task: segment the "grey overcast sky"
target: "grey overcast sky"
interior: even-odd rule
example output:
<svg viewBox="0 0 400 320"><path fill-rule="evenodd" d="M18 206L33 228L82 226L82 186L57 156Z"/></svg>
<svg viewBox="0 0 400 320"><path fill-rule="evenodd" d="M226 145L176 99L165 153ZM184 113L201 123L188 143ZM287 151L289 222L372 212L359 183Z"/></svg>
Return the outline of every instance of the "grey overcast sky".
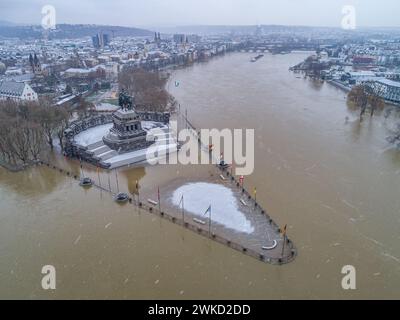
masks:
<svg viewBox="0 0 400 320"><path fill-rule="evenodd" d="M42 16L41 11L42 6L48 4L53 5L56 9L57 23L85 23L131 26L168 26L191 25L245 25L266 24L328 26L339 27L342 19L342 9L344 5L352 5L356 7L357 26L383 26L400 27L400 0L0 0L0 20L22 23L40 24Z"/></svg>

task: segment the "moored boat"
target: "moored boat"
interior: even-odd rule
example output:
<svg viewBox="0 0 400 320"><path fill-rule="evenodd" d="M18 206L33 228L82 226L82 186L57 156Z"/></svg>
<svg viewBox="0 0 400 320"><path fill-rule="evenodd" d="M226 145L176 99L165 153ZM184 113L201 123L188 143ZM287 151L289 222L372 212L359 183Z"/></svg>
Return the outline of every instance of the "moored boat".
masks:
<svg viewBox="0 0 400 320"><path fill-rule="evenodd" d="M88 177L85 177L81 179L80 182L80 186L85 187L91 187L93 185L93 181Z"/></svg>
<svg viewBox="0 0 400 320"><path fill-rule="evenodd" d="M261 58L265 56L263 54L259 54L259 55L251 59L251 62L255 62Z"/></svg>
<svg viewBox="0 0 400 320"><path fill-rule="evenodd" d="M125 193L118 193L114 198L115 202L121 203L125 203L129 201L129 196Z"/></svg>

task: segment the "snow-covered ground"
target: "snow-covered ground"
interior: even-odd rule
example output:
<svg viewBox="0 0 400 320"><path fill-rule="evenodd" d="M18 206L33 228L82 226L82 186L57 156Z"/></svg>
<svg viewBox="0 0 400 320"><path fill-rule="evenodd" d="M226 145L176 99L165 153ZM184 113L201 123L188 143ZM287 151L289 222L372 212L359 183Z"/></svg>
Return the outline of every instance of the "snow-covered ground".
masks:
<svg viewBox="0 0 400 320"><path fill-rule="evenodd" d="M142 121L141 124L143 129L147 131L157 128L166 128L168 127L164 124L159 122L149 121Z"/></svg>
<svg viewBox="0 0 400 320"><path fill-rule="evenodd" d="M241 232L249 234L253 232L254 228L251 223L239 209L239 204L232 191L232 190L221 185L209 183L199 182L186 184L175 190L172 196L172 203L178 207L183 194L184 200L184 206L185 210L205 220L209 217L210 214L204 215L209 206L211 205L211 216L213 221L223 225L228 228Z"/></svg>
<svg viewBox="0 0 400 320"><path fill-rule="evenodd" d="M121 107L108 103L103 102L95 105L95 109L98 111L115 111L119 109Z"/></svg>
<svg viewBox="0 0 400 320"><path fill-rule="evenodd" d="M151 164L158 164L157 160L164 158L168 154L177 152L177 145L174 137L170 133L168 126L158 122L148 121L143 121L142 124L143 129L148 132L148 137L150 140L157 139L158 143L149 148L121 154L116 153L103 144L102 140L109 132L113 125L112 123L98 126L84 131L74 137L75 143L83 147L89 147L91 152L92 152L99 158L101 162L108 165L112 168L138 163L146 161ZM112 152L117 155L113 156Z"/></svg>
<svg viewBox="0 0 400 320"><path fill-rule="evenodd" d="M101 125L84 131L75 136L74 140L78 144L84 147L97 142L101 141L104 136L108 134L113 125L112 123L109 124ZM142 126L145 131L152 133L162 132L157 130L158 128L163 129L167 128L167 126L163 124L158 122L148 121L142 121Z"/></svg>
<svg viewBox="0 0 400 320"><path fill-rule="evenodd" d="M87 146L94 143L101 141L103 137L107 134L112 127L114 125L111 123L94 127L80 133L74 137L75 142L80 145L83 146Z"/></svg>
<svg viewBox="0 0 400 320"><path fill-rule="evenodd" d="M147 162L151 164L158 164L158 160L162 159L168 154L176 152L177 148L177 144L172 143L171 144L159 145L145 149L135 151L118 155L104 161L105 164L109 164L111 169L122 166L136 163Z"/></svg>

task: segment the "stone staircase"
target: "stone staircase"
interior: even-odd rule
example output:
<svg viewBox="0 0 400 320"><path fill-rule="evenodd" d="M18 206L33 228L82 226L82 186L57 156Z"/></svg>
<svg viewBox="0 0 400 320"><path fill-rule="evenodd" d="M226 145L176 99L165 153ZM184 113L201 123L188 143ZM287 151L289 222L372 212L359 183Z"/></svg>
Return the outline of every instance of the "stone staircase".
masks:
<svg viewBox="0 0 400 320"><path fill-rule="evenodd" d="M119 154L114 150L110 149L109 147L105 145L103 141L100 141L88 146L86 152L92 156L93 158L99 162L105 161Z"/></svg>
<svg viewBox="0 0 400 320"><path fill-rule="evenodd" d="M111 169L127 165L139 163L147 161L147 149L139 150L125 154L121 154L105 145L103 141L99 141L89 145L85 149L85 153L92 159L94 163L103 167ZM154 130L150 130L149 138L153 140L158 144L156 158L160 155L173 153L177 152L178 147L176 142L176 138L169 130L169 128L158 128Z"/></svg>

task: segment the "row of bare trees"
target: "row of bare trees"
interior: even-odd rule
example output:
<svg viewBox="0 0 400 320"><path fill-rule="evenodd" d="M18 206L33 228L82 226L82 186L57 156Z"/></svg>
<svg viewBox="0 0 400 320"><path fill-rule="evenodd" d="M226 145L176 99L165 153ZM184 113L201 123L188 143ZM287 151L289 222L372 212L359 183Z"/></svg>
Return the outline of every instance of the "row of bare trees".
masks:
<svg viewBox="0 0 400 320"><path fill-rule="evenodd" d="M124 89L128 94L134 96L136 103L140 108L144 108L149 111L155 111L162 112L175 107L176 102L172 95L169 94L165 87L168 80L168 77L163 77L161 73L157 71L149 71L132 67L126 67L119 73L119 83L120 89Z"/></svg>
<svg viewBox="0 0 400 320"><path fill-rule="evenodd" d="M360 123L363 119L364 114L368 111L370 112L370 116L373 117L375 112L383 110L385 107L385 101L382 97L384 92L382 87L374 85L374 83L367 82L361 85L354 86L348 95L348 103L351 108L356 109L360 111ZM398 123L394 129L390 129L390 136L387 137L387 141L395 146L400 150L400 123ZM391 109L389 109L385 116L385 118L389 117Z"/></svg>
<svg viewBox="0 0 400 320"><path fill-rule="evenodd" d="M366 83L360 85L354 86L348 95L348 100L349 106L360 111L360 123L363 119L364 114L368 111L370 111L370 116L373 117L375 112L381 110L385 107L385 102L383 98L382 99L383 93L382 91L383 90L371 83Z"/></svg>
<svg viewBox="0 0 400 320"><path fill-rule="evenodd" d="M63 132L68 124L69 114L65 109L54 107L49 100L44 99L37 102L16 102L9 100L0 102L0 160L5 164L11 167L23 166L38 160L46 148L54 148L54 137L58 137L61 148L63 145Z"/></svg>

